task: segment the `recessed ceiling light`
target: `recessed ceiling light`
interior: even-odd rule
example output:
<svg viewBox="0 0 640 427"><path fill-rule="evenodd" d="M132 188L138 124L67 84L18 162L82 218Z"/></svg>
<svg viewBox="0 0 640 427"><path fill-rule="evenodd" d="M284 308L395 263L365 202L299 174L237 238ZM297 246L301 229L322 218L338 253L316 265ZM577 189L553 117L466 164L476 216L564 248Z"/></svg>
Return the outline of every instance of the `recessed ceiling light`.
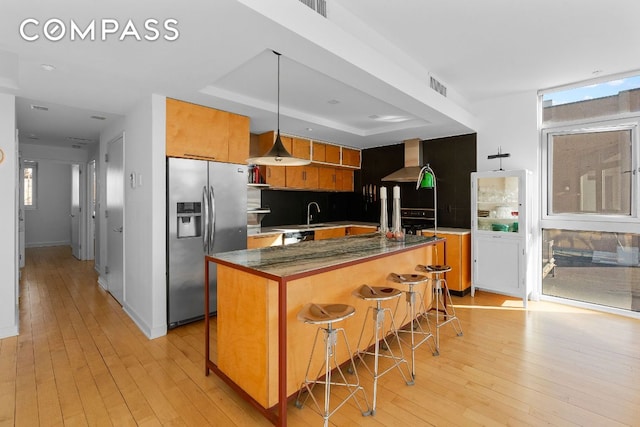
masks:
<svg viewBox="0 0 640 427"><path fill-rule="evenodd" d="M45 71L46 71L50 72L55 70L56 68L55 66L48 64L41 64L41 68Z"/></svg>
<svg viewBox="0 0 640 427"><path fill-rule="evenodd" d="M91 117L90 115L90 118L98 120L106 120L106 117L96 115L92 115Z"/></svg>
<svg viewBox="0 0 640 427"><path fill-rule="evenodd" d="M394 123L402 122L410 120L410 117L391 115L370 115L369 118L373 120L385 122Z"/></svg>
<svg viewBox="0 0 640 427"><path fill-rule="evenodd" d="M328 101L328 103L333 105L341 103L339 102L341 101L334 99L332 99Z"/></svg>

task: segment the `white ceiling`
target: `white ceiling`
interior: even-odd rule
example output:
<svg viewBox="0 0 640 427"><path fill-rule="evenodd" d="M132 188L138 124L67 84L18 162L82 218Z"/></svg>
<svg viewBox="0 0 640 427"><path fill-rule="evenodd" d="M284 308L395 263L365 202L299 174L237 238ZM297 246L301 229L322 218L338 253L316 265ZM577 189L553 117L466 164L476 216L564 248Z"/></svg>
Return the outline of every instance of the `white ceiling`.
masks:
<svg viewBox="0 0 640 427"><path fill-rule="evenodd" d="M98 140L99 132L152 92L250 116L252 133L260 133L276 127L277 61L272 49L281 52L281 130L285 132L362 148L399 142L413 137L427 139L476 131L475 109L482 100L580 81L603 75L639 70L640 2L628 0L610 2L577 0L538 0L534 1L490 0L431 1L327 0L328 20L295 0L194 0L187 2L164 0L89 2L78 0L58 0L54 2L6 0L0 15L0 89L17 95L17 117L21 143L67 145ZM142 34L145 18L177 18L180 35L176 42L121 40L114 36L99 40L24 41L17 30L24 18L36 18L42 24L54 16L69 25L71 20L83 26L93 19L114 18L123 26L130 18ZM430 75L447 85L447 99L428 88ZM396 123L372 120L371 116L402 116L408 120ZM49 107L48 111L30 109L31 104ZM41 64L52 64L56 70L43 71ZM31 25L30 33L43 33ZM18 89L10 88L13 78Z"/></svg>

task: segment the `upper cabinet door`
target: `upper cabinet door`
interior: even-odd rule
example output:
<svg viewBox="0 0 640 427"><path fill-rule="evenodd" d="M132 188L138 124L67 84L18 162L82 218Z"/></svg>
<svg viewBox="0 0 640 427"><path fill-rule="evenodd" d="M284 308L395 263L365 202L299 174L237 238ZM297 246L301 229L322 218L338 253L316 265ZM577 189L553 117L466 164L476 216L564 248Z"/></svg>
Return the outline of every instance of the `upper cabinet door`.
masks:
<svg viewBox="0 0 640 427"><path fill-rule="evenodd" d="M246 164L249 155L250 137L250 120L248 117L234 114L229 114L229 131L228 154L228 162L233 163Z"/></svg>
<svg viewBox="0 0 640 427"><path fill-rule="evenodd" d="M342 147L342 165L360 168L360 162L361 164L360 155L360 151L358 150Z"/></svg>
<svg viewBox="0 0 640 427"><path fill-rule="evenodd" d="M229 113L214 109L168 98L166 105L166 155L175 157L200 158L224 162L228 162L230 129L229 125Z"/></svg>
<svg viewBox="0 0 640 427"><path fill-rule="evenodd" d="M312 145L312 161L315 162L326 162L326 144L317 142L314 141Z"/></svg>
<svg viewBox="0 0 640 427"><path fill-rule="evenodd" d="M295 157L305 159L311 159L311 141L307 139L298 138L293 136L292 141L292 147L290 153Z"/></svg>
<svg viewBox="0 0 640 427"><path fill-rule="evenodd" d="M318 167L318 188L322 190L337 190L337 172L335 168L329 167ZM315 143L314 146L315 149Z"/></svg>
<svg viewBox="0 0 640 427"><path fill-rule="evenodd" d="M340 147L335 145L331 145L329 143L326 147L326 162L329 163L339 165L340 163Z"/></svg>

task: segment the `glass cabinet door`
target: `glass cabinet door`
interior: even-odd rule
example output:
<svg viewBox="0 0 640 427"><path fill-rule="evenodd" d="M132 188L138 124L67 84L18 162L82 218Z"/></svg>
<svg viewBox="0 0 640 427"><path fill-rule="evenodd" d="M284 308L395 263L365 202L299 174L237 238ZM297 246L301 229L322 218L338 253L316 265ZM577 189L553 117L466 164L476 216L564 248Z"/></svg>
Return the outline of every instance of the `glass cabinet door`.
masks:
<svg viewBox="0 0 640 427"><path fill-rule="evenodd" d="M520 202L520 176L492 176L482 177L478 176L476 183L476 189L477 211L476 215L477 221L476 226L478 230L497 232L519 232Z"/></svg>

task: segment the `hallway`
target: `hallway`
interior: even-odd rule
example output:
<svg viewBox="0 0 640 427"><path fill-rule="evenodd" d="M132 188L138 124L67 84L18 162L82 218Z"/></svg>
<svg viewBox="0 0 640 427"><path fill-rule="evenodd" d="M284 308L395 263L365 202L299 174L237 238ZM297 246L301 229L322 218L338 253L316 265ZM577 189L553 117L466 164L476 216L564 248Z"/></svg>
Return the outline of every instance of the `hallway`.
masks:
<svg viewBox="0 0 640 427"><path fill-rule="evenodd" d="M202 321L171 330L167 336L149 341L110 295L99 287L92 262L75 261L68 247L28 248L20 295L21 335L0 340L0 426L104 425L267 426L272 425L213 374L206 378L204 370ZM531 302L529 311L524 311L520 300L479 291L476 297L454 298L465 336L458 337L446 326L441 332L441 355L434 358L426 348L416 352L417 384L408 388L395 372L380 378L377 416L363 418L350 402L331 418L332 424L375 426L400 425L422 426L437 425L637 425L640 402L640 321L547 303ZM289 426L321 425L321 418L307 407L298 411L291 402L288 412ZM362 375L368 394L371 382L364 371Z"/></svg>

